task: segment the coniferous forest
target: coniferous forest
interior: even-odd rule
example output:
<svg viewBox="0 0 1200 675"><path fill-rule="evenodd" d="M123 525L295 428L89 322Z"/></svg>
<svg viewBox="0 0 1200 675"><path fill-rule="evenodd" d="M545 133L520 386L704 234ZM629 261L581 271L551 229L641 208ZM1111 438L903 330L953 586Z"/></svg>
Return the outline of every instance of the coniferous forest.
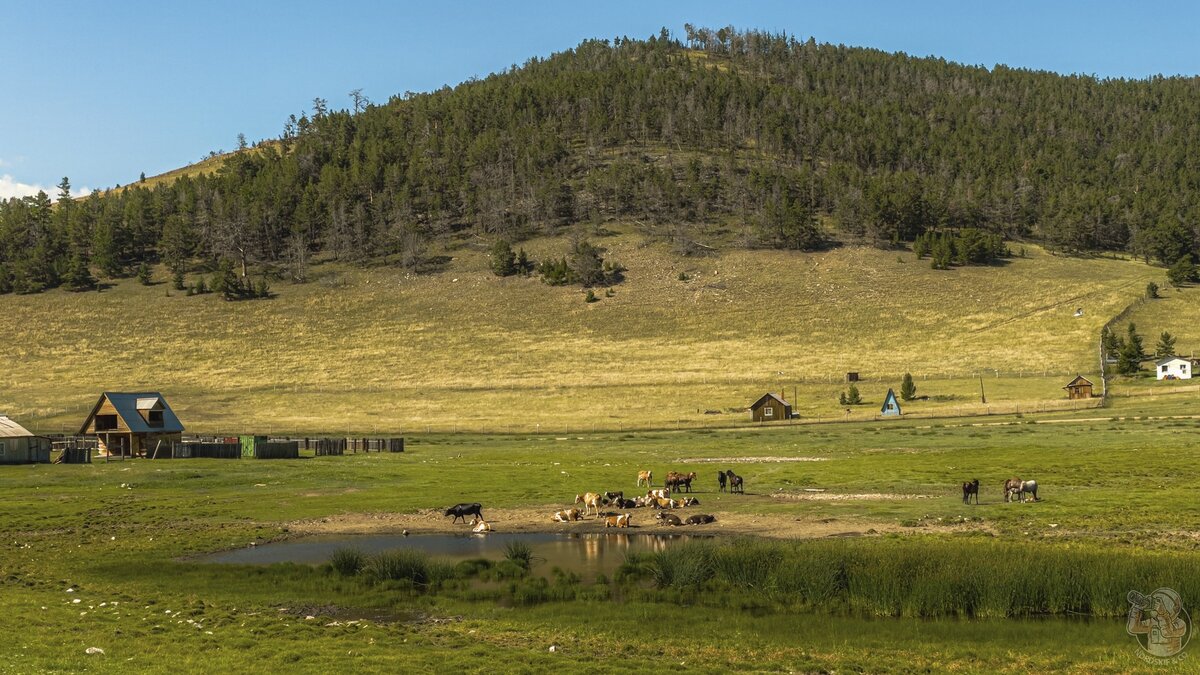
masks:
<svg viewBox="0 0 1200 675"><path fill-rule="evenodd" d="M257 274L302 281L316 258L422 268L434 251L465 235L509 243L613 220L630 222L683 255L703 254L727 245L811 250L842 240L888 247L914 243L936 263L975 264L1004 253L1003 241L1031 240L1062 252L1126 251L1167 266L1195 261L1200 210L1193 196L1200 182L1200 79L1177 77L1118 81L997 67L990 69L763 33L686 27L684 36L586 41L572 50L453 87L372 104L356 92L347 110L317 98L309 111L289 117L279 138L237 148L215 172L147 186L140 183L74 200L65 178L58 194L0 201L0 292L34 292L55 287L88 290L101 279L145 274L146 264L163 263L177 276L201 268L244 279ZM557 270L556 261L536 261L543 269Z"/></svg>

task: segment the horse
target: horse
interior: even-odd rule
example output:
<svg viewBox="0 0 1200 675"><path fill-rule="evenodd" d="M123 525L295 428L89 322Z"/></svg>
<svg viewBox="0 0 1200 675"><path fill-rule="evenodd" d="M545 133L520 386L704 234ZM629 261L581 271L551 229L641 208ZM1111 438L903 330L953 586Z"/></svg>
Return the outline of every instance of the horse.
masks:
<svg viewBox="0 0 1200 675"><path fill-rule="evenodd" d="M1004 499L1006 503L1010 502L1013 494L1020 491L1020 488L1023 482L1020 478L1012 478L1005 481L1004 486Z"/></svg>
<svg viewBox="0 0 1200 675"><path fill-rule="evenodd" d="M481 503L460 503L445 510L444 516L454 516L452 523L461 518L465 524L467 515L473 515L482 520L481 507Z"/></svg>
<svg viewBox="0 0 1200 675"><path fill-rule="evenodd" d="M692 472L685 474L672 471L668 473L664 485L677 492L681 491L679 487L685 488L687 492L691 493L691 483L697 476L696 472Z"/></svg>
<svg viewBox="0 0 1200 675"><path fill-rule="evenodd" d="M978 478L962 484L963 500L964 504L969 504L971 495L974 495L976 504L978 504L979 495L979 482Z"/></svg>
<svg viewBox="0 0 1200 675"><path fill-rule="evenodd" d="M652 481L652 470L647 470L645 471L639 471L637 479L637 487L644 486L648 488L651 487Z"/></svg>
<svg viewBox="0 0 1200 675"><path fill-rule="evenodd" d="M732 493L736 492L739 493L744 494L744 483L743 478L737 475L731 470L726 472L727 479L729 483L729 492Z"/></svg>
<svg viewBox="0 0 1200 675"><path fill-rule="evenodd" d="M725 471L718 470L717 475L719 486L719 492L725 492L727 487L727 477Z"/></svg>
<svg viewBox="0 0 1200 675"><path fill-rule="evenodd" d="M1025 502L1025 493L1032 493L1032 501L1040 501L1037 494L1038 492L1038 485L1036 480L1031 480L1027 481L1022 481L1020 486L1017 492L1020 500Z"/></svg>

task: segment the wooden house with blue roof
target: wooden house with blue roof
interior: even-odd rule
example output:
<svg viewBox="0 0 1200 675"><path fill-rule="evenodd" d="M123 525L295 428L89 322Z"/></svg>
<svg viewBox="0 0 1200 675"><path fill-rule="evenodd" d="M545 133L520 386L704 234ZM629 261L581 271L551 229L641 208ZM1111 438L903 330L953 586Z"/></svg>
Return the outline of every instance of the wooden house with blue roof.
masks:
<svg viewBox="0 0 1200 675"><path fill-rule="evenodd" d="M80 430L80 435L96 435L101 454L125 456L142 456L154 458L170 458L172 443L180 442L184 426L159 392L104 392L94 406Z"/></svg>

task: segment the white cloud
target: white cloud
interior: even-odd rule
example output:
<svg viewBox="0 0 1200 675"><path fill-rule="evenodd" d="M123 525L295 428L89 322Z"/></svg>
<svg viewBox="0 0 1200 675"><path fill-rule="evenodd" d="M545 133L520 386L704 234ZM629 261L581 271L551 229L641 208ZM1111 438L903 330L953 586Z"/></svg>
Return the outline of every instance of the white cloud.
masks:
<svg viewBox="0 0 1200 675"><path fill-rule="evenodd" d="M36 195L40 190L53 197L57 191L53 186L49 188L36 184L23 183L16 180L9 174L0 175L0 199L17 198ZM91 191L88 187L72 188L72 195L77 197L88 195Z"/></svg>

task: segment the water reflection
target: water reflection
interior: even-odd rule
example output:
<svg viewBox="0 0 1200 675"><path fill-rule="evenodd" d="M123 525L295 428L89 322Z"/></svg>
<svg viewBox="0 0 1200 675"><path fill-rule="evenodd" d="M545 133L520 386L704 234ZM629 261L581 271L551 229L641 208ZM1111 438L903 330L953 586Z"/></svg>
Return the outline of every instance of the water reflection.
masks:
<svg viewBox="0 0 1200 675"><path fill-rule="evenodd" d="M675 543L706 536L685 534L597 533L492 533L487 535L458 534L401 536L397 535L354 535L313 537L218 553L202 558L202 562L233 564L267 564L288 562L304 564L320 564L328 561L333 552L342 548L354 548L369 554L387 550L410 549L422 550L434 556L454 561L475 558L503 559L505 545L513 541L521 541L529 545L538 561L534 573L549 575L554 566L590 579L601 573L610 575L624 561L627 554L635 551L658 552Z"/></svg>

